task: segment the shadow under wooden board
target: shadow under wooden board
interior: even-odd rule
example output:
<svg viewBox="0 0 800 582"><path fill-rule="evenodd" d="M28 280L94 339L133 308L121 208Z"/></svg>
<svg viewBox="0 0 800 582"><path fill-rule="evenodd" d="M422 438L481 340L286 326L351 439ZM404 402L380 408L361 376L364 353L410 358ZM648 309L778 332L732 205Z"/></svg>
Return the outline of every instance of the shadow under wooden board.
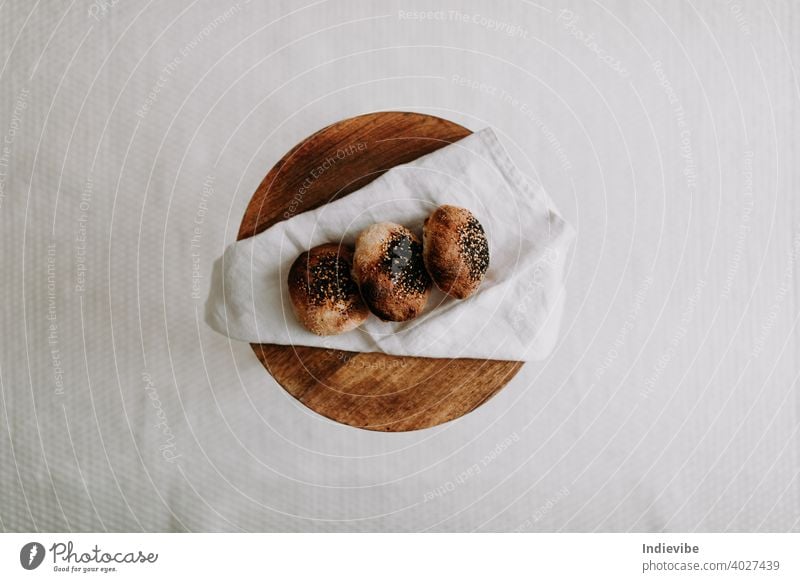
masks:
<svg viewBox="0 0 800 582"><path fill-rule="evenodd" d="M497 393L521 368L522 362L468 359L439 359L393 356L377 353L360 353L321 348L264 344L251 344L256 356L280 385L304 405L327 418L355 427L378 431L407 431L431 427L457 418L475 409ZM406 163L469 135L469 130L457 124L434 116L405 112L380 112L355 117L335 123L317 132L293 148L269 172L249 202L237 238L245 239L290 216L313 209L361 188L394 166Z"/></svg>

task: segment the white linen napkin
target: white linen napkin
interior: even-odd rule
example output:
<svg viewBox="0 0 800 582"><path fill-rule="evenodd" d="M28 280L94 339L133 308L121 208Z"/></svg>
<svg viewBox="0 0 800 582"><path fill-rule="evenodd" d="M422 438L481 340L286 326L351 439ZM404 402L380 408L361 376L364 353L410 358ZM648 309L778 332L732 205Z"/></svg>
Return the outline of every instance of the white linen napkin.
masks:
<svg viewBox="0 0 800 582"><path fill-rule="evenodd" d="M407 164L395 167L360 190L331 203L279 223L252 238L231 244L214 266L206 309L207 323L219 333L246 342L312 346L349 351L442 358L472 358L525 361L547 358L556 343L563 307L563 273L566 256L574 231L561 217L541 187L527 179L516 167L492 130L485 129ZM430 212L443 203L469 208L483 225L489 241L490 265L485 279L477 293L464 301L453 300L435 289L422 316L409 322L387 323L372 315L360 328L337 336L319 337L305 330L295 318L288 295L287 277L290 266L301 252L325 242L342 242L352 245L361 230L374 222L389 221L405 225L421 236L422 223Z"/></svg>

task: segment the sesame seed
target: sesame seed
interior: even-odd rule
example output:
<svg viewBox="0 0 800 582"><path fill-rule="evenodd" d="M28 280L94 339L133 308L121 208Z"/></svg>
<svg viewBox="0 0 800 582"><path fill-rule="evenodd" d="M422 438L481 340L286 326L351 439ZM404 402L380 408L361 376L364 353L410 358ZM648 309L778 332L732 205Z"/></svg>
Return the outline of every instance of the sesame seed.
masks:
<svg viewBox="0 0 800 582"><path fill-rule="evenodd" d="M408 234L401 232L395 232L390 237L382 254L381 267L385 272L389 274L394 285L396 293L401 296L409 294L424 294L431 285L430 278L424 266L421 243L415 240Z"/></svg>
<svg viewBox="0 0 800 582"><path fill-rule="evenodd" d="M489 253L488 242L485 233L481 224L474 216L470 215L466 222L458 230L459 237L458 242L460 251L467 263L470 279L473 281L480 281L483 277L488 269L489 263Z"/></svg>
<svg viewBox="0 0 800 582"><path fill-rule="evenodd" d="M349 306L345 303L358 294L357 287L350 274L350 267L347 261L336 253L332 252L328 254L319 256L313 264L305 270L305 280L303 280L303 272L299 274L299 284L305 287L311 304L320 305L328 301L333 301L342 309L346 310Z"/></svg>

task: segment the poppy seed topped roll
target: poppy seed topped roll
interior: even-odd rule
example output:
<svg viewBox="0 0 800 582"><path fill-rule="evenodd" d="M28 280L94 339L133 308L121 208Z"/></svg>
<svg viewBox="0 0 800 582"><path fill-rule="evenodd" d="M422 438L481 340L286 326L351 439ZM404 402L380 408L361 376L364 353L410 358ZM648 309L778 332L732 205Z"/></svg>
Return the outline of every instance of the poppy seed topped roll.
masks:
<svg viewBox="0 0 800 582"><path fill-rule="evenodd" d="M467 209L450 205L443 205L434 210L425 221L423 229L423 253L425 265L434 283L445 293L457 299L464 299L475 293L483 280L489 266L489 249L487 237L482 226L475 216Z"/></svg>
<svg viewBox="0 0 800 582"><path fill-rule="evenodd" d="M357 238L353 263L353 275L361 290L362 297L372 312L385 321L405 321L415 318L423 311L431 290L431 280L425 269L422 254L422 245L418 237L405 227L394 223L384 222L374 224L362 231Z"/></svg>
<svg viewBox="0 0 800 582"><path fill-rule="evenodd" d="M299 255L289 271L288 284L290 298L295 312L301 324L310 331L321 336L339 334L358 327L367 319L369 312L351 275L353 252L350 248L331 243L317 246Z"/></svg>

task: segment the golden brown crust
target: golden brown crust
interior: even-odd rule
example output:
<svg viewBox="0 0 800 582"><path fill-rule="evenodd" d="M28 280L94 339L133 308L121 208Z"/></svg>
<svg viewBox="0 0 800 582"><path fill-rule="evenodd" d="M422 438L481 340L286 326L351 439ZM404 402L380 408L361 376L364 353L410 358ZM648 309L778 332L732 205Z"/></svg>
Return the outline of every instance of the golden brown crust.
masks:
<svg viewBox="0 0 800 582"><path fill-rule="evenodd" d="M353 249L330 243L315 247L299 255L290 269L288 277L288 285L291 302L298 319L305 328L318 335L333 335L343 333L361 325L368 318L369 312L351 275Z"/></svg>
<svg viewBox="0 0 800 582"><path fill-rule="evenodd" d="M431 280L424 267L421 241L409 229L397 224L385 222L372 225L361 232L357 238L353 263L353 275L361 290L362 297L372 312L385 321L405 321L415 318L423 311L431 290Z"/></svg>
<svg viewBox="0 0 800 582"><path fill-rule="evenodd" d="M464 299L475 293L483 280L489 265L489 256L488 241L483 228L475 216L467 209L450 205L443 205L433 211L425 221L423 228L423 255L425 265L434 283L445 293L457 299Z"/></svg>

